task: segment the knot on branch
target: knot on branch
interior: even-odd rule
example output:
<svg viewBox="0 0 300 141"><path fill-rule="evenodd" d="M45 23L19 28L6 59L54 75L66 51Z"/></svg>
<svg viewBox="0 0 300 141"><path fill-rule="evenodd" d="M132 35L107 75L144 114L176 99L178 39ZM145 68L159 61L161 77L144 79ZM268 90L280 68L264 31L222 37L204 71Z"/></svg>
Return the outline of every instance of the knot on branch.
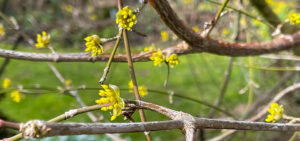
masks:
<svg viewBox="0 0 300 141"><path fill-rule="evenodd" d="M37 138L42 137L48 133L51 129L46 127L46 126L43 121L37 120L31 120L33 121L29 121L26 123L20 124L20 132L23 133L23 137L26 138Z"/></svg>

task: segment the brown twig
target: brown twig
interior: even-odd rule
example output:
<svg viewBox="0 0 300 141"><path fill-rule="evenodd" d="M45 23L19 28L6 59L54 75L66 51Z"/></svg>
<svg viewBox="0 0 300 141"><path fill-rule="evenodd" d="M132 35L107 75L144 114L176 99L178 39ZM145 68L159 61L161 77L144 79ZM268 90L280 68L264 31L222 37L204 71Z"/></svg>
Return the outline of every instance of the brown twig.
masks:
<svg viewBox="0 0 300 141"><path fill-rule="evenodd" d="M126 29L121 29L123 30L123 34L124 44L126 52L127 59L130 72L131 79L133 83L133 87L136 100L140 101L139 90L138 92L138 87L134 70L134 66L133 66L131 53L130 49L130 45L129 43ZM139 114L142 122L146 122L146 118L143 110L141 109L139 109ZM147 139L147 141L151 141L151 139L150 132L146 131L144 132ZM122 9L123 5L121 0L118 0L118 6L119 10Z"/></svg>
<svg viewBox="0 0 300 141"><path fill-rule="evenodd" d="M224 1L221 7L213 20L211 21L209 26L208 29L204 30L203 33L201 33L203 37L208 37L211 32L217 23L222 13L229 1L230 0L224 0Z"/></svg>

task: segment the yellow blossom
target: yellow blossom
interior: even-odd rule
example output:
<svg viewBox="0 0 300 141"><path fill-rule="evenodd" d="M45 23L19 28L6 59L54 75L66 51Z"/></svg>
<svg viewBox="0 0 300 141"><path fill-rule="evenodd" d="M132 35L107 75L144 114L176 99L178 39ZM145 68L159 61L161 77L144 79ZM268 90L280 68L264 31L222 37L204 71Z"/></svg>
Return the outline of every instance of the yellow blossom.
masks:
<svg viewBox="0 0 300 141"><path fill-rule="evenodd" d="M5 29L2 23L0 23L0 36L4 36L5 34Z"/></svg>
<svg viewBox="0 0 300 141"><path fill-rule="evenodd" d="M166 62L172 67L173 67L179 64L179 62L178 58L176 54L172 54L166 58Z"/></svg>
<svg viewBox="0 0 300 141"><path fill-rule="evenodd" d="M151 57L150 56L150 61L151 59L154 63L154 66L161 66L161 65L164 61L164 57L161 51L159 50L155 52L154 51Z"/></svg>
<svg viewBox="0 0 300 141"><path fill-rule="evenodd" d="M223 32L224 35L228 35L230 32L228 28L224 28L222 32Z"/></svg>
<svg viewBox="0 0 300 141"><path fill-rule="evenodd" d="M138 90L139 92L140 97L143 97L147 95L148 94L147 87L145 86L139 86Z"/></svg>
<svg viewBox="0 0 300 141"><path fill-rule="evenodd" d="M142 97L146 96L148 92L147 91L147 87L145 86L140 86L138 87L139 95ZM131 92L132 94L134 87L133 82L131 79L128 84L130 94Z"/></svg>
<svg viewBox="0 0 300 141"><path fill-rule="evenodd" d="M133 82L131 79L128 83L129 91L129 92L133 92L134 87Z"/></svg>
<svg viewBox="0 0 300 141"><path fill-rule="evenodd" d="M144 52L153 51L157 50L156 49L155 44L150 45L152 46L148 46L144 48Z"/></svg>
<svg viewBox="0 0 300 141"><path fill-rule="evenodd" d="M16 90L12 92L11 91L10 96L13 100L14 101L18 103L20 102L22 96L21 93L17 90Z"/></svg>
<svg viewBox="0 0 300 141"><path fill-rule="evenodd" d="M71 80L67 80L64 82L66 86L70 86L72 83L72 81Z"/></svg>
<svg viewBox="0 0 300 141"><path fill-rule="evenodd" d="M198 32L201 30L196 26L193 26L192 29L193 31Z"/></svg>
<svg viewBox="0 0 300 141"><path fill-rule="evenodd" d="M289 15L289 20L291 24L296 25L300 24L300 15L297 13L293 13Z"/></svg>
<svg viewBox="0 0 300 141"><path fill-rule="evenodd" d="M272 103L270 108L268 110L269 114L265 120L267 122L275 122L281 119L283 115L284 111L283 107L281 104L279 107L278 103Z"/></svg>
<svg viewBox="0 0 300 141"><path fill-rule="evenodd" d="M103 52L103 48L101 44L100 37L97 35L91 35L93 36L88 36L85 38L83 39L87 42L85 44L86 48L85 51L88 52L92 52L92 55L91 56L93 57L98 55L102 53Z"/></svg>
<svg viewBox="0 0 300 141"><path fill-rule="evenodd" d="M137 22L137 18L135 14L133 13L132 9L128 7L126 7L122 8L122 9L118 11L116 20L116 24L120 25L119 26L119 28L124 28L128 30L132 30L131 29Z"/></svg>
<svg viewBox="0 0 300 141"><path fill-rule="evenodd" d="M97 104L107 104L111 103L113 104L107 107L102 107L101 109L102 111L113 110L113 113L111 117L111 120L115 120L117 116L121 115L122 110L124 107L124 103L121 97L120 96L120 91L118 87L110 84L111 85L101 85L103 89L99 91L99 96L100 94L101 98L97 100L96 101Z"/></svg>
<svg viewBox="0 0 300 141"><path fill-rule="evenodd" d="M161 30L161 38L163 42L164 40L164 42L168 40L169 38L169 33L168 35L167 31L163 30L162 32Z"/></svg>
<svg viewBox="0 0 300 141"><path fill-rule="evenodd" d="M5 88L5 89L10 87L11 85L11 80L9 78L5 78L3 81L3 85L2 83L3 88Z"/></svg>
<svg viewBox="0 0 300 141"><path fill-rule="evenodd" d="M47 46L50 42L50 35L46 35L48 34L44 31L43 31L41 36L41 34L37 34L37 43L34 45L38 48L43 48L47 47Z"/></svg>

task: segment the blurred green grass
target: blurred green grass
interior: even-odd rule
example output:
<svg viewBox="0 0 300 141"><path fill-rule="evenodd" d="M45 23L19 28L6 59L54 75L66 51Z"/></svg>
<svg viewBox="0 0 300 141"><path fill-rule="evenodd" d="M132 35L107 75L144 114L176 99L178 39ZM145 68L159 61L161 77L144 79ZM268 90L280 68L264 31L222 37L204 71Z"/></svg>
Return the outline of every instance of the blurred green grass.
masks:
<svg viewBox="0 0 300 141"><path fill-rule="evenodd" d="M150 89L166 91L173 91L177 93L213 104L217 98L221 88L224 79L224 75L227 69L229 58L203 53L201 54L195 54L180 56L180 64L171 70L168 88L164 88L163 85L167 72L167 68L164 64L162 67L154 67L152 62L144 62L134 63L137 79L139 85L145 85ZM80 107L78 103L69 95L58 93L50 93L41 95L27 94L24 96L20 103L14 103L8 94L0 101L0 111L7 117L12 120L23 122L34 119L48 120L69 110ZM14 85L22 85L26 87L37 85L54 88L58 86L63 86L58 80L48 66L46 62L35 62L16 60L11 60L3 76L11 78ZM105 62L87 63L61 63L54 64L64 77L71 80L74 87L85 85L88 87L99 87L98 81L101 76L106 63ZM232 73L231 80L221 106L224 109L240 117L242 112L234 108L242 104L247 105L248 93L241 95L237 93L247 85L248 69L238 66L234 66ZM148 95L142 100L167 107L175 110L184 111L195 116L206 117L211 109L200 104L187 100L174 97L174 103L170 105L168 96L154 93L148 93ZM117 85L122 88L127 88L130 77L127 63L113 63L106 83ZM258 91L263 91L267 89L276 82L277 76L275 72L265 74L258 70L254 70L255 81L261 85ZM154 140L174 140L183 136L178 129L170 131L163 131L153 132ZM95 104L95 100L99 98L98 94L98 90L85 90L79 92L80 96L88 106ZM150 111L146 111L147 121L155 121L168 120L164 116ZM145 140L143 133L128 133L121 136L131 140ZM68 120L72 122L91 122L86 114L82 114ZM126 90L120 92L122 97L128 99L134 99L134 94L130 93ZM97 115L104 114L104 122L109 121L110 117L109 112L102 112L101 110L93 112ZM247 65L248 58L237 58L235 62L246 63ZM33 51L35 50L22 47L18 50L27 51ZM120 115L115 122L124 122ZM217 135L218 132L209 132L208 136ZM216 117L225 117L223 113L218 113ZM135 114L132 116L139 122L139 116ZM262 79L262 77L273 76L269 79ZM2 45L1 48L9 48L8 45ZM254 58L255 62L256 60L265 61L258 58Z"/></svg>

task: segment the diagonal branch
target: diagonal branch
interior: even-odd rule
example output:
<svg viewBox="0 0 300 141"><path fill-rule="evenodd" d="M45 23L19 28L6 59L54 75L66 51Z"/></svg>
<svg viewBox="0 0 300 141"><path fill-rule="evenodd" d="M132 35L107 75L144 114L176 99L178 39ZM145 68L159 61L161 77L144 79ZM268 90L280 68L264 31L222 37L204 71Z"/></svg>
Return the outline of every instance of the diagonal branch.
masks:
<svg viewBox="0 0 300 141"><path fill-rule="evenodd" d="M256 55L287 50L296 46L300 44L300 31L292 35L287 35L280 37L282 38L275 39L271 41L259 43L229 43L209 38L204 38L199 35L190 28L186 26L184 22L178 18L177 14L173 10L169 4L167 0L152 0L150 2L152 6L160 16L163 22L181 39L185 41L189 44L193 51L199 50L203 52L206 52L214 54L230 56L243 56Z"/></svg>

